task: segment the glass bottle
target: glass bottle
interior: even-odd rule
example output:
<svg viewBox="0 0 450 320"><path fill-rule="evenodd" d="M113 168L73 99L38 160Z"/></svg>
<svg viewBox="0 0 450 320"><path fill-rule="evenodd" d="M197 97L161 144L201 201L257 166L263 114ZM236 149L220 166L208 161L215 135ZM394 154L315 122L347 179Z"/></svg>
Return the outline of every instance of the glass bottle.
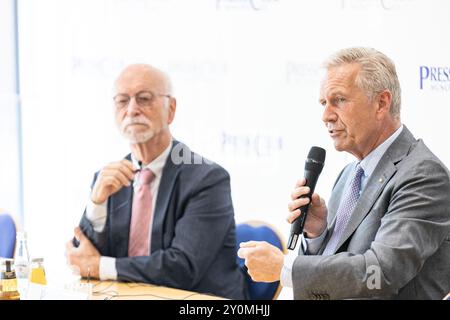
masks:
<svg viewBox="0 0 450 320"><path fill-rule="evenodd" d="M31 283L45 285L47 284L44 266L44 259L42 258L36 258L32 259L31 264L29 276L29 282Z"/></svg>
<svg viewBox="0 0 450 320"><path fill-rule="evenodd" d="M14 268L14 259L0 259L0 300L20 300L20 295L18 289L17 280Z"/></svg>
<svg viewBox="0 0 450 320"><path fill-rule="evenodd" d="M15 270L18 283L19 291L21 295L25 295L28 287L29 267L29 254L27 242L27 236L26 232L18 232L16 236L16 242L15 253L14 258Z"/></svg>

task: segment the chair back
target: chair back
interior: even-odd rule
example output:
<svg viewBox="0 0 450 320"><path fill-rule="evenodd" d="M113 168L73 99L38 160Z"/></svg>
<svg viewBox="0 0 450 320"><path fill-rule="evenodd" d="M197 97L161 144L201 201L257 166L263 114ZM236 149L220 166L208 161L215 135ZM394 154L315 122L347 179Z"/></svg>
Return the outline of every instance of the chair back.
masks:
<svg viewBox="0 0 450 320"><path fill-rule="evenodd" d="M0 257L7 258L13 258L14 254L16 235L16 226L14 221L12 217L8 214L0 213Z"/></svg>

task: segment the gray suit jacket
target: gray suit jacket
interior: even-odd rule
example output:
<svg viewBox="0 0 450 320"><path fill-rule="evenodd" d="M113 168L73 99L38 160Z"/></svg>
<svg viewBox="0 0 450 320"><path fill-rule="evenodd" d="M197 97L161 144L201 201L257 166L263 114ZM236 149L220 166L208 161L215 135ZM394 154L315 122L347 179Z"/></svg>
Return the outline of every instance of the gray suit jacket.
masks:
<svg viewBox="0 0 450 320"><path fill-rule="evenodd" d="M127 257L133 192L131 186L125 187L109 197L107 203L107 220L104 230L100 233L96 232L84 213L80 223L81 228L103 256L115 257L119 280L144 282L212 294L235 299L246 299L244 276L237 263L234 213L230 190L230 179L228 173L220 166L211 162L198 164L199 155L185 153L188 149L184 144L174 141L173 145L190 164L174 162L170 155L163 170L154 212L151 242L151 256Z"/></svg>
<svg viewBox="0 0 450 320"><path fill-rule="evenodd" d="M450 175L448 169L425 145L421 140L416 140L406 127L384 154L363 190L349 223L334 255L328 256L308 255L300 251L293 265L293 286L295 299L336 299L359 298L404 299L442 299L450 290ZM328 206L328 232L319 254L323 251L334 227L337 209L341 199L345 183L352 170L352 166L346 166L336 181Z"/></svg>

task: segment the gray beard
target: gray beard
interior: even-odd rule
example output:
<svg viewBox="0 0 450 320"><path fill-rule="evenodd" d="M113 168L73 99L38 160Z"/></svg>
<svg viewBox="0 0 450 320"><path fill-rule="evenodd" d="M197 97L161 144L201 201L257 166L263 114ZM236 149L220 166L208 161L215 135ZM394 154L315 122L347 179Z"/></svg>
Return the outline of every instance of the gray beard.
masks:
<svg viewBox="0 0 450 320"><path fill-rule="evenodd" d="M139 133L135 134L124 131L121 132L124 137L132 144L144 143L145 142L151 139L154 135L153 129Z"/></svg>

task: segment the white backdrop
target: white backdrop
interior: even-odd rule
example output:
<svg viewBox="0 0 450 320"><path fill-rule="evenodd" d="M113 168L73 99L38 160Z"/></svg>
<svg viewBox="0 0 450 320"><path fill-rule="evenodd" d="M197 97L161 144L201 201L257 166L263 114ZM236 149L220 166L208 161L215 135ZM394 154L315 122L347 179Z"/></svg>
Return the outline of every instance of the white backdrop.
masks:
<svg viewBox="0 0 450 320"><path fill-rule="evenodd" d="M450 165L450 152L446 144L450 94L450 44L448 40L450 2L443 0L318 0L314 1L286 0L65 0L23 1L19 1L20 65L23 109L25 226L29 233L31 254L46 256L49 268L63 262L64 243L68 240L83 211L93 173L108 162L122 158L128 151L127 143L120 136L114 126L111 94L112 82L120 69L132 62L150 63L167 71L173 79L178 106L176 118L172 128L175 137L189 145L191 149L221 164L230 172L236 220L260 219L275 224L287 238L290 226L285 222L290 191L302 173L305 157L312 144L327 148L327 161L316 190L327 199L339 170L353 157L335 151L321 121L322 108L317 101L320 76L319 64L331 53L346 46L371 46L387 54L396 64L402 88L402 120L417 137L421 137L446 165ZM284 290L283 298L290 298L290 291Z"/></svg>

